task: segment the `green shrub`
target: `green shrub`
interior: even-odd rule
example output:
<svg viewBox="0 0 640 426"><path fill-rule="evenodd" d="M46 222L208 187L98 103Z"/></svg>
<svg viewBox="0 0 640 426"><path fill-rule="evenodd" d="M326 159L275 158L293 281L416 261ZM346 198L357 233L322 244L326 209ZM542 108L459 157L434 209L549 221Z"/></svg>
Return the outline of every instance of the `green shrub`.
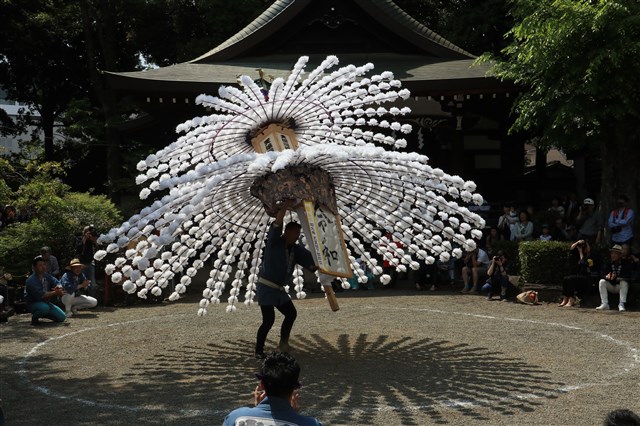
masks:
<svg viewBox="0 0 640 426"><path fill-rule="evenodd" d="M519 249L520 271L525 281L532 283L561 284L564 278L569 272L569 250L570 244L565 242L529 241L519 243Z"/></svg>
<svg viewBox="0 0 640 426"><path fill-rule="evenodd" d="M492 253L489 253L490 256L495 255L498 251L502 251L504 255L507 259L507 267L509 275L520 275L520 264L518 250L518 243L513 241L505 240L501 240L492 242Z"/></svg>

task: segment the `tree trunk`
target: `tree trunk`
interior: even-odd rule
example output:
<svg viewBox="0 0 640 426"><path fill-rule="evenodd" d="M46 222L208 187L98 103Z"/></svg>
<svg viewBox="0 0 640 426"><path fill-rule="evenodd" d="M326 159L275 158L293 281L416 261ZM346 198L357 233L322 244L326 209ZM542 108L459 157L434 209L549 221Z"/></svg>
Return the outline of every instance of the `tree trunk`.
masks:
<svg viewBox="0 0 640 426"><path fill-rule="evenodd" d="M606 225L606 221L615 204L618 196L623 194L629 197L629 207L633 209L636 216L634 227L635 245L637 246L640 241L638 237L639 223L637 219L640 197L640 141L637 132L622 122L617 125L611 126L606 134L607 138L601 145L602 167L600 198L600 205L605 222L605 242L610 243L610 232Z"/></svg>

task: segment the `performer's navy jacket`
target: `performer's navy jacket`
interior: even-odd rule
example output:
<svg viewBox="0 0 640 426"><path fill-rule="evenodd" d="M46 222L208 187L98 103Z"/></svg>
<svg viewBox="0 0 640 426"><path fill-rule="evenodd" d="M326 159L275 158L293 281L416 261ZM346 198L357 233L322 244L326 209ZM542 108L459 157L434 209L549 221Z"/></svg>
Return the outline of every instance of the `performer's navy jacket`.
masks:
<svg viewBox="0 0 640 426"><path fill-rule="evenodd" d="M310 268L315 264L311 252L297 243L287 247L286 242L282 233L282 227L272 224L269 229L260 274L260 276L276 284L283 286L287 285L291 281L293 269L296 264L306 268Z"/></svg>

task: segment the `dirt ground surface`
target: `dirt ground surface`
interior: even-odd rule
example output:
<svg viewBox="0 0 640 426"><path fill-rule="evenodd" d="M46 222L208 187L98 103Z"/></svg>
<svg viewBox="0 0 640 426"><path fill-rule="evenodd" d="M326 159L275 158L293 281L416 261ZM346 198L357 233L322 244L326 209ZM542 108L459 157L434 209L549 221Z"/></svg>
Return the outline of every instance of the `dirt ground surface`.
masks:
<svg viewBox="0 0 640 426"><path fill-rule="evenodd" d="M534 306L488 301L484 297L445 292L420 292L404 290L350 291L339 294L340 311L333 313L321 294L310 294L308 299L294 301L299 312L292 339L293 353L302 365L301 413L316 416L326 425L420 425L424 424L479 425L599 425L608 411L623 407L640 413L640 312L602 312L584 308L561 308L551 303ZM16 315L0 326L0 400L8 425L219 425L232 408L250 404L259 362L253 358L253 344L260 317L259 307L241 305L236 313L226 313L223 306L212 307L205 317L196 317L198 294L193 292L185 300L175 303L97 309L81 313L62 324L30 325L30 315ZM280 314L269 336L269 350L279 337Z"/></svg>

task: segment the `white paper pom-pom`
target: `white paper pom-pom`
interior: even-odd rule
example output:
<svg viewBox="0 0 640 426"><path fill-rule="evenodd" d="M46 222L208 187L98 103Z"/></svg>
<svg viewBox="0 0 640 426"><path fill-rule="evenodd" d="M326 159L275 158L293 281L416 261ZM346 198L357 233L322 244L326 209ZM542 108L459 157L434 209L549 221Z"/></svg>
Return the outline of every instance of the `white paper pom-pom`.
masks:
<svg viewBox="0 0 640 426"><path fill-rule="evenodd" d="M154 296L159 297L162 293L162 289L160 287L156 286L151 289L151 292Z"/></svg>
<svg viewBox="0 0 640 426"><path fill-rule="evenodd" d="M391 281L391 277L387 274L383 274L380 278L380 282L384 285L386 285Z"/></svg>
<svg viewBox="0 0 640 426"><path fill-rule="evenodd" d="M179 299L180 297L180 296L177 292L173 292L169 297L169 301L175 301Z"/></svg>
<svg viewBox="0 0 640 426"><path fill-rule="evenodd" d="M112 275L115 270L115 265L111 264L107 264L105 268L105 273L108 275Z"/></svg>
<svg viewBox="0 0 640 426"><path fill-rule="evenodd" d="M94 254L94 258L96 261L100 261L105 258L107 254L106 250L99 250Z"/></svg>
<svg viewBox="0 0 640 426"><path fill-rule="evenodd" d="M207 314L207 310L205 308L202 308L198 309L197 315L201 317L206 315Z"/></svg>
<svg viewBox="0 0 640 426"><path fill-rule="evenodd" d="M0 303L1 305L4 301L4 296L0 295Z"/></svg>
<svg viewBox="0 0 640 426"><path fill-rule="evenodd" d="M134 283L128 280L123 283L122 287L124 291L130 294L134 293L137 287L136 286Z"/></svg>
<svg viewBox="0 0 640 426"><path fill-rule="evenodd" d="M146 288L142 288L139 292L138 290L137 296L142 299L146 299L147 297L146 295L148 290Z"/></svg>
<svg viewBox="0 0 640 426"><path fill-rule="evenodd" d="M296 294L297 298L300 299L305 299L307 295L304 291L302 291L297 293Z"/></svg>
<svg viewBox="0 0 640 426"><path fill-rule="evenodd" d="M234 305L228 305L226 308L226 312L228 313L232 313L236 312L237 309L236 308Z"/></svg>
<svg viewBox="0 0 640 426"><path fill-rule="evenodd" d="M122 275L120 272L116 272L111 275L111 281L114 283L120 283L120 282L122 279Z"/></svg>

